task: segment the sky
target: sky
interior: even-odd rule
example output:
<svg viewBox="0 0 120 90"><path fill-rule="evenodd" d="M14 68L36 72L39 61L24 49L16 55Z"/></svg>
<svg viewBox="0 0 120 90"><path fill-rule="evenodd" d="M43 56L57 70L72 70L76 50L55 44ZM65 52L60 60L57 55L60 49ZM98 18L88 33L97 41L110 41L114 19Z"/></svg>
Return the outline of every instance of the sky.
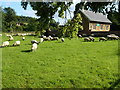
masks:
<svg viewBox="0 0 120 90"><path fill-rule="evenodd" d="M16 13L16 15L21 16L26 16L38 18L35 14L37 12L33 10L32 9L29 4L27 7L27 10L24 10L21 5L21 0L0 0L0 6L4 7L2 8L9 7L10 7L14 9ZM70 6L71 15L73 18L73 11L74 13L76 3L80 2L80 0L74 0L73 3L75 3ZM54 19L58 22L59 20L60 24L64 24L65 23L65 19L62 19L58 17L58 13L57 12L54 16ZM67 18L70 19L70 16L68 12L67 13Z"/></svg>

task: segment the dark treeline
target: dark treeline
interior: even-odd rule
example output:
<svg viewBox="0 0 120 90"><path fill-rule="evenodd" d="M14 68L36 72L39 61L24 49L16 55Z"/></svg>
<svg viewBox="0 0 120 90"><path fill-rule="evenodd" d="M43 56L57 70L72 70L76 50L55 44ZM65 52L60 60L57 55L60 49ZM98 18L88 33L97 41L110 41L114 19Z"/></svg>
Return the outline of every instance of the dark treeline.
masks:
<svg viewBox="0 0 120 90"><path fill-rule="evenodd" d="M17 16L15 10L10 7L2 9L1 13L2 11L2 32L22 32L26 31L24 32L28 31L28 32L30 31L34 31L39 34L42 33L43 33L47 30L41 30L41 22L37 20L39 19L31 17L25 16ZM52 19L50 24L49 25L50 28L56 30L56 28L58 28L59 23Z"/></svg>
<svg viewBox="0 0 120 90"><path fill-rule="evenodd" d="M35 18L24 16L17 16L15 11L13 10L15 9L13 9L9 7L7 8L2 9L2 32L16 32L31 31L35 31L36 28L33 27L36 25L37 21L37 19Z"/></svg>

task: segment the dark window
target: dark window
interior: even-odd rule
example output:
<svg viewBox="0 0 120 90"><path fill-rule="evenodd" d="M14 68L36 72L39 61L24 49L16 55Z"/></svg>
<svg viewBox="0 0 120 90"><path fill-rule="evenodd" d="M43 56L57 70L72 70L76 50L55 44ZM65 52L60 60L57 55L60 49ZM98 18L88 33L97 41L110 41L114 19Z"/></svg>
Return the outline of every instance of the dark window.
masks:
<svg viewBox="0 0 120 90"><path fill-rule="evenodd" d="M93 25L93 29L96 29L96 25L94 23Z"/></svg>
<svg viewBox="0 0 120 90"><path fill-rule="evenodd" d="M103 25L102 26L101 24L100 29L103 30Z"/></svg>
<svg viewBox="0 0 120 90"><path fill-rule="evenodd" d="M107 31L109 26L107 24L106 29Z"/></svg>

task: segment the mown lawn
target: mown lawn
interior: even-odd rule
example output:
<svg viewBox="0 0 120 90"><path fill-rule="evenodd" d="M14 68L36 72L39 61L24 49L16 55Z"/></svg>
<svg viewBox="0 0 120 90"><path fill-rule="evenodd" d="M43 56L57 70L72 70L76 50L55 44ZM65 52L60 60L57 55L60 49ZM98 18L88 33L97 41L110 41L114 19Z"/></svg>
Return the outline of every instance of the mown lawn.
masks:
<svg viewBox="0 0 120 90"><path fill-rule="evenodd" d="M116 84L119 78L118 77L118 54L119 56L118 49L118 42L117 40L113 41L99 42L97 37L95 42L83 42L83 39L74 39L70 40L66 38L64 44L59 41L46 41L40 44L39 44L38 48L36 52L29 52L31 48L31 44L30 41L35 39L39 41L39 38L32 36L26 36L26 40L25 41L21 41L21 46L13 47L8 47L2 48L2 82L3 88L108 88L113 86L114 87L119 87L120 85ZM10 42L11 46L12 45L14 41L19 40L21 40L21 36L14 36L15 40ZM5 36L3 36L3 41L9 39Z"/></svg>

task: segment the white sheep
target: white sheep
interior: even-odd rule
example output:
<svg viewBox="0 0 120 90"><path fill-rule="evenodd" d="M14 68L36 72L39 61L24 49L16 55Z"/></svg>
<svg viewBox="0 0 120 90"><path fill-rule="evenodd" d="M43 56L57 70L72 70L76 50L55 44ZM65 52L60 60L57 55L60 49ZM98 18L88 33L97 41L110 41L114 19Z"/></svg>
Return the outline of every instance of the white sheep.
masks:
<svg viewBox="0 0 120 90"><path fill-rule="evenodd" d="M54 38L51 36L47 37L51 40Z"/></svg>
<svg viewBox="0 0 120 90"><path fill-rule="evenodd" d="M95 39L93 38L95 37L89 36L90 41L93 41L93 43Z"/></svg>
<svg viewBox="0 0 120 90"><path fill-rule="evenodd" d="M1 34L0 34L1 37L3 35Z"/></svg>
<svg viewBox="0 0 120 90"><path fill-rule="evenodd" d="M8 37L12 37L12 35L7 35L9 34L5 35Z"/></svg>
<svg viewBox="0 0 120 90"><path fill-rule="evenodd" d="M25 39L25 37L22 37L23 42Z"/></svg>
<svg viewBox="0 0 120 90"><path fill-rule="evenodd" d="M43 35L43 39L47 37Z"/></svg>
<svg viewBox="0 0 120 90"><path fill-rule="evenodd" d="M16 42L12 45L15 46L20 46L20 41L14 41Z"/></svg>
<svg viewBox="0 0 120 90"><path fill-rule="evenodd" d="M31 43L34 44L34 43L39 44L38 41L34 40L32 40Z"/></svg>
<svg viewBox="0 0 120 90"><path fill-rule="evenodd" d="M6 42L3 42L2 47L4 47L9 46L9 42L8 41L4 41Z"/></svg>
<svg viewBox="0 0 120 90"><path fill-rule="evenodd" d="M45 40L43 38L40 38L40 43L41 43Z"/></svg>
<svg viewBox="0 0 120 90"><path fill-rule="evenodd" d="M38 44L34 43L32 45L31 51L36 51L37 47L37 45Z"/></svg>
<svg viewBox="0 0 120 90"><path fill-rule="evenodd" d="M9 41L11 41L15 39L11 36L10 35Z"/></svg>
<svg viewBox="0 0 120 90"><path fill-rule="evenodd" d="M85 36L84 41L88 41L86 42L91 41L89 37L86 37Z"/></svg>
<svg viewBox="0 0 120 90"><path fill-rule="evenodd" d="M61 38L61 41L64 42L66 40L63 38Z"/></svg>
<svg viewBox="0 0 120 90"><path fill-rule="evenodd" d="M100 41L106 41L108 40L104 37L100 37L99 40Z"/></svg>

